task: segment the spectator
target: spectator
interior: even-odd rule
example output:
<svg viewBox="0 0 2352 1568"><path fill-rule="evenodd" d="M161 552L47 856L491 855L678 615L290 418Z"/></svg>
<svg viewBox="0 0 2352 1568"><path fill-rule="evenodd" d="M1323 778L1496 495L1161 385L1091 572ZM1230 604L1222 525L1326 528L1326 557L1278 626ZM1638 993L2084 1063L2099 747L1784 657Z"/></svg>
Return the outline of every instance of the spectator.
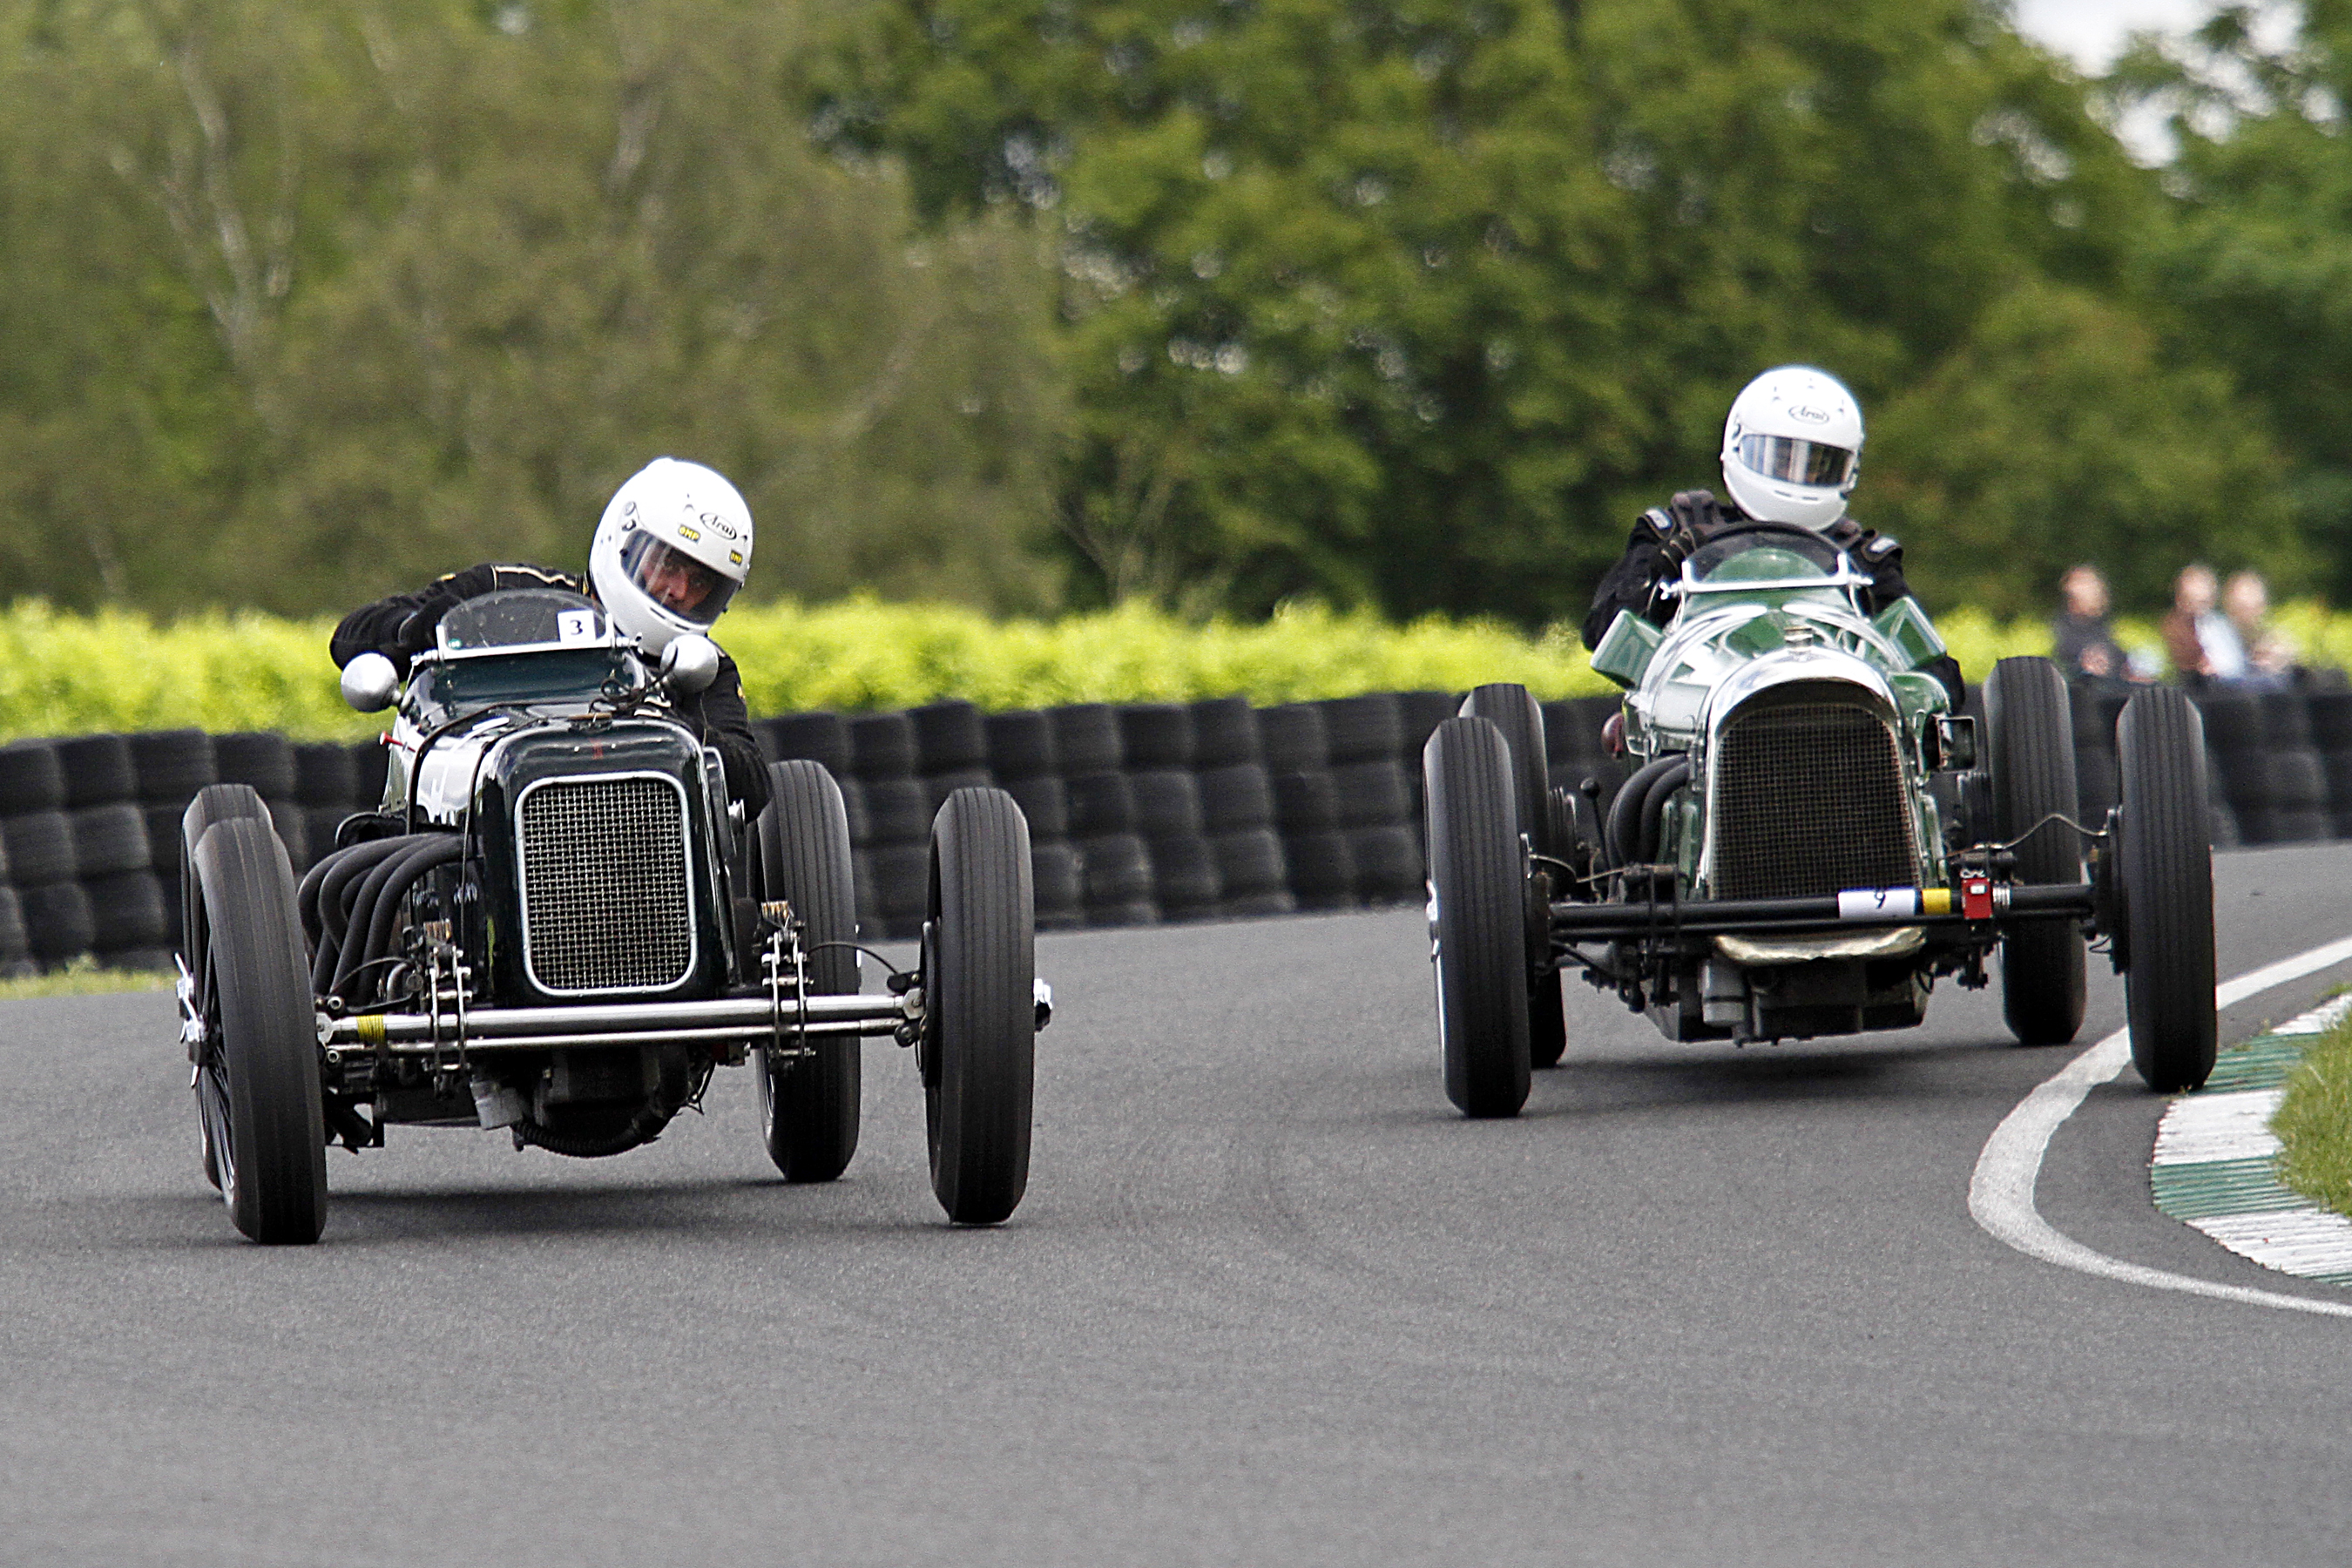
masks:
<svg viewBox="0 0 2352 1568"><path fill-rule="evenodd" d="M2143 682L2147 677L2134 668L2129 657L2116 639L2108 618L2109 595L2104 577L2095 566L2086 563L2071 567L2060 580L2063 608L2052 623L2055 660L2070 679L2100 683L2115 681Z"/></svg>
<svg viewBox="0 0 2352 1568"><path fill-rule="evenodd" d="M2254 689L2283 689L2293 683L2298 673L2295 651L2291 642L2269 625L2267 586L2259 573L2243 569L2232 574L2221 590L2221 605L2223 615L2244 653L2247 668L2241 683Z"/></svg>
<svg viewBox="0 0 2352 1568"><path fill-rule="evenodd" d="M2174 672L2181 683L2194 687L2210 681L2225 682L2242 680L2249 671L2244 647L2228 619L2217 611L2218 581L2212 570L2200 563L2185 567L2176 579L2174 608L2163 618L2161 631Z"/></svg>

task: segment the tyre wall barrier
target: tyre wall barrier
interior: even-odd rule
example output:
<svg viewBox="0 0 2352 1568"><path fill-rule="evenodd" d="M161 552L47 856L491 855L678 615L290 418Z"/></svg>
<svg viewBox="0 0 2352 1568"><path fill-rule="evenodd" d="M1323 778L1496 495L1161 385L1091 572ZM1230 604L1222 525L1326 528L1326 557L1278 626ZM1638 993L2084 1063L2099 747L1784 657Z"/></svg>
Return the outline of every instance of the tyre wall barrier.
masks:
<svg viewBox="0 0 2352 1568"><path fill-rule="evenodd" d="M1014 795L1030 822L1038 926L1052 930L1419 903L1423 896L1420 751L1429 732L1459 706L1457 694L1416 690L1253 708L1240 699L1137 705L1088 704L987 715L960 701L881 714L793 713L753 723L770 760L814 759L841 782L852 832L860 925L869 933L902 939L919 933L928 900L929 824L940 804L958 786L998 784ZM0 748L0 974L19 974L90 955L110 967L167 967L179 936L180 816L195 790L214 782L247 782L264 796L298 874L331 847L340 820L381 800L385 761L381 743L294 743L267 731L217 735L184 731L17 742ZM2352 837L2352 691L2202 698L2217 847ZM1552 783L1573 791L1590 782L1604 808L1629 770L1601 740L1616 699L1598 696L1542 704ZM2114 735L2121 698L2076 689L2073 711L2084 820L2095 826L2118 795Z"/></svg>

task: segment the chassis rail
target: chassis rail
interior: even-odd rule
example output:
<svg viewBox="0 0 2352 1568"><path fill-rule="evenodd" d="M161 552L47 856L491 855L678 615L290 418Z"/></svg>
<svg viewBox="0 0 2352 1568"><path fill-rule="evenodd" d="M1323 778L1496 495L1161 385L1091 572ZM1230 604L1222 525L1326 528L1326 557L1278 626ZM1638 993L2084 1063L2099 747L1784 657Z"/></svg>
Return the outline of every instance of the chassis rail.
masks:
<svg viewBox="0 0 2352 1568"><path fill-rule="evenodd" d="M328 1048L428 1057L461 1047L470 1052L580 1047L744 1042L761 1045L776 1038L820 1036L891 1036L923 1018L920 993L903 994L827 994L785 999L781 1013L770 995L756 995L687 1001L530 1007L474 1007L464 1012L460 1026L451 1016L423 1013L366 1014L322 1019L319 1043Z"/></svg>
<svg viewBox="0 0 2352 1568"><path fill-rule="evenodd" d="M1970 912L1948 889L1861 889L1823 897L1708 900L1654 900L1593 903L1561 901L1549 905L1552 936L1573 941L1634 939L1678 934L1798 934L1914 926L1973 928L1989 931L2015 921L2094 918L2098 912L2093 883L1994 886L1983 913Z"/></svg>

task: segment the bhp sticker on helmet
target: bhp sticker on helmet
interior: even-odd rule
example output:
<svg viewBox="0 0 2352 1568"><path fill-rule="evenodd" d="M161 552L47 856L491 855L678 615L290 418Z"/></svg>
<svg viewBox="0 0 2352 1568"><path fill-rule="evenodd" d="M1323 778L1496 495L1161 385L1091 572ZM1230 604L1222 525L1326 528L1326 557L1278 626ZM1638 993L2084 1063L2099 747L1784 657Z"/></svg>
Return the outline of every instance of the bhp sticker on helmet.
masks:
<svg viewBox="0 0 2352 1568"><path fill-rule="evenodd" d="M678 527L678 533L681 538L690 542L698 542L700 538L700 532L692 526L681 523Z"/></svg>

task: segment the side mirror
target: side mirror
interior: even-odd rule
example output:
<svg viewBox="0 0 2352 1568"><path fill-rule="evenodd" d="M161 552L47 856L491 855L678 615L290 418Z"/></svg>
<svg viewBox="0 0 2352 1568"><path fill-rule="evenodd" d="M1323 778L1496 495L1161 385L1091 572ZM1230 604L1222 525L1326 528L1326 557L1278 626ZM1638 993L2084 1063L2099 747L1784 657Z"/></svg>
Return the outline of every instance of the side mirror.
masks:
<svg viewBox="0 0 2352 1568"><path fill-rule="evenodd" d="M659 679L666 689L675 695L693 695L710 687L718 675L721 655L716 644L703 636L689 634L676 637L665 647L659 662Z"/></svg>
<svg viewBox="0 0 2352 1568"><path fill-rule="evenodd" d="M363 713L379 711L392 705L400 687L400 676L392 660L381 653L370 651L354 657L341 673L341 692L345 701L354 710Z"/></svg>

